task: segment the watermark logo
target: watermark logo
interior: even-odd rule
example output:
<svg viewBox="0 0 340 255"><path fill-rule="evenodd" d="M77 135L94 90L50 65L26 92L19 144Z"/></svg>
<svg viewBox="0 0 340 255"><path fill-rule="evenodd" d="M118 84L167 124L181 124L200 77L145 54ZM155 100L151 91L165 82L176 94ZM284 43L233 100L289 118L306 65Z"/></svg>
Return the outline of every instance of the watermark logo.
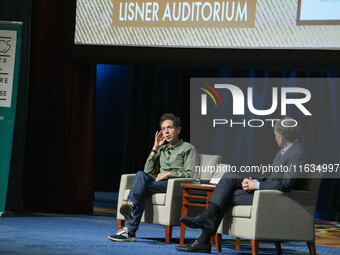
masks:
<svg viewBox="0 0 340 255"><path fill-rule="evenodd" d="M220 105L223 106L222 101L219 94L217 92L214 88L207 84L203 83L203 84L206 88L199 87L201 88L198 88L206 93L206 94L202 94L201 97L201 115L207 115L207 94L209 95L213 101L215 105L215 107L217 107L217 103L215 98L214 95L216 96L219 101ZM209 88L210 90L210 91L208 90Z"/></svg>
<svg viewBox="0 0 340 255"><path fill-rule="evenodd" d="M252 87L247 87L247 106L250 112L255 115L262 116L267 116L273 114L277 110L279 103L279 88L280 90L280 105L281 115L284 116L287 114L287 105L295 105L304 115L308 116L312 115L310 111L303 105L311 100L311 94L309 90L304 88L298 87L280 87L282 88L274 87L272 88L271 99L271 105L269 109L256 109L254 105L254 93ZM233 115L245 115L245 96L242 90L238 86L231 84L215 84L214 88L209 85L204 84L217 96L219 100L222 107L222 101L219 95L215 89L222 89L226 94L230 92L232 97L233 103L232 109ZM202 93L201 98L201 115L207 115L207 95ZM211 92L203 88L199 88L205 92L213 99L215 106L218 106L215 99ZM293 94L298 98L289 98L288 95L292 95Z"/></svg>

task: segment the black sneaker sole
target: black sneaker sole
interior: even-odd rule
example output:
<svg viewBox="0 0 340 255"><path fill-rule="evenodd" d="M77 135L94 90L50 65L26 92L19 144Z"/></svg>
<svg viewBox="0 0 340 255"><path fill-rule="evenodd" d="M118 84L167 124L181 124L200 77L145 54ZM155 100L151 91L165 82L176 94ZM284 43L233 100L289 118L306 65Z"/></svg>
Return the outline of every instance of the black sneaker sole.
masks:
<svg viewBox="0 0 340 255"><path fill-rule="evenodd" d="M132 213L131 207L127 204L123 204L120 208L120 213L124 216L126 220L130 220L134 219L134 217Z"/></svg>

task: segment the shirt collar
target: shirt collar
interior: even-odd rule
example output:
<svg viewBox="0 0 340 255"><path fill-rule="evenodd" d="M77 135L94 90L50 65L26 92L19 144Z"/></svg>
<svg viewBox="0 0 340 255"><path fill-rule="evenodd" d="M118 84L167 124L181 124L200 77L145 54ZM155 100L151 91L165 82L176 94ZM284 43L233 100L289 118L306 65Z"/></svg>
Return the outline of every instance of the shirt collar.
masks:
<svg viewBox="0 0 340 255"><path fill-rule="evenodd" d="M180 139L177 144L172 147L170 147L168 143L167 147L168 151L170 149L175 149L180 146L184 143L182 139Z"/></svg>
<svg viewBox="0 0 340 255"><path fill-rule="evenodd" d="M297 142L297 141L296 139L293 143L286 147L282 149L281 150L281 155L284 155L285 153L291 146Z"/></svg>

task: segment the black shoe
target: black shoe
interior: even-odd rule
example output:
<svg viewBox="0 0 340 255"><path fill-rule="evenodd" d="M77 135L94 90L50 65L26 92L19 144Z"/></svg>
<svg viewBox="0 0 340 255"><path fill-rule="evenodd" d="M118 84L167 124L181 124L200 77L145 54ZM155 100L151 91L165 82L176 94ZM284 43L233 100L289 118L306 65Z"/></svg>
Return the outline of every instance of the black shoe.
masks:
<svg viewBox="0 0 340 255"><path fill-rule="evenodd" d="M134 219L133 209L134 209L133 207L133 203L129 201L128 202L124 202L121 206L120 208L120 212L125 218L125 220L130 220Z"/></svg>
<svg viewBox="0 0 340 255"><path fill-rule="evenodd" d="M198 242L198 240L195 240L184 246L176 246L176 250L183 252L188 252L205 253L211 253L211 247L210 243L204 244Z"/></svg>
<svg viewBox="0 0 340 255"><path fill-rule="evenodd" d="M184 216L180 218L180 221L187 226L195 229L199 228L203 230L207 233L213 233L214 231L214 220L209 218L206 216L202 214L199 215L195 217L192 217Z"/></svg>

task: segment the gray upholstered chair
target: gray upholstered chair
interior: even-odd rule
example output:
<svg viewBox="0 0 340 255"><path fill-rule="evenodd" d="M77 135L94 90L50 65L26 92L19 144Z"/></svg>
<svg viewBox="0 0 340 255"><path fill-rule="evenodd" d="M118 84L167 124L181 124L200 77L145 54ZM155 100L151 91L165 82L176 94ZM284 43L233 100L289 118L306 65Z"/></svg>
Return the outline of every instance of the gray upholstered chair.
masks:
<svg viewBox="0 0 340 255"><path fill-rule="evenodd" d="M192 178L176 178L174 179L169 179L166 193L160 193L152 195L148 200L146 206L144 213L142 217L142 222L164 225L165 229L165 240L167 244L171 243L172 227L180 225L181 210L182 202L182 192L181 183L192 183ZM117 207L117 225L119 230L124 224L124 216L120 214L119 209L122 203L127 199L135 174L125 174L121 176ZM200 166L216 166L221 160L221 156L215 155L206 155L200 154ZM208 173L202 173L202 178L209 179Z"/></svg>
<svg viewBox="0 0 340 255"><path fill-rule="evenodd" d="M252 250L252 254L258 254L259 245L259 241L274 241L278 254L281 254L281 248L280 241L302 241L307 243L311 254L316 254L315 243L314 220L314 215L321 177L319 178L315 178L307 179L305 185L304 190L296 190L286 193L274 190L269 190L255 191L252 206L236 206L232 207L228 210L217 231L218 235L216 249L221 252L221 233L236 236L236 250L240 250L240 238L251 239Z"/></svg>

